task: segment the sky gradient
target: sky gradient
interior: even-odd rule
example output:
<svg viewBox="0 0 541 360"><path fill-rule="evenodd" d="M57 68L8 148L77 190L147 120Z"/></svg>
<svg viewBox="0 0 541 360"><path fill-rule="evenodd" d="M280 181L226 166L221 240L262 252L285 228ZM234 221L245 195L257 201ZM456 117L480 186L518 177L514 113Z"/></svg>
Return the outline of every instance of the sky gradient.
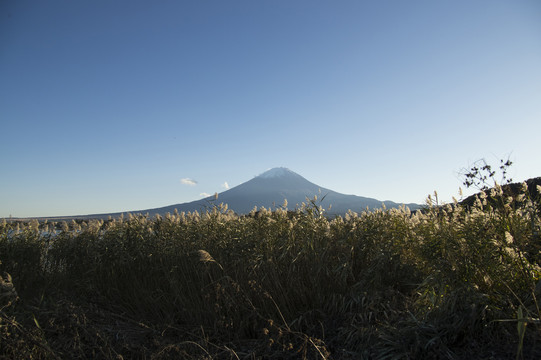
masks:
<svg viewBox="0 0 541 360"><path fill-rule="evenodd" d="M25 217L90 214L146 209L186 202L236 186L273 167L285 166L319 185L343 193L394 201L423 203L427 195L437 190L442 200L451 202L462 182L457 172L483 157L493 164L508 156L514 163L509 174L516 182L541 175L541 1L532 0L502 1L316 1L312 0L244 1L120 1L35 1L5 0L0 3L0 160L0 217Z"/></svg>

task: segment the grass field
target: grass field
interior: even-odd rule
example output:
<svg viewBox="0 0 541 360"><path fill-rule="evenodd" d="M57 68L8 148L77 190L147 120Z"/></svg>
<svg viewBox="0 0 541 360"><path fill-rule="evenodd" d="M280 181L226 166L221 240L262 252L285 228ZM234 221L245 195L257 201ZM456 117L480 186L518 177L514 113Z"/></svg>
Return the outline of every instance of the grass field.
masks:
<svg viewBox="0 0 541 360"><path fill-rule="evenodd" d="M314 199L295 211L259 209L246 216L237 216L221 205L206 213L171 214L153 219L140 215L114 220L73 223L4 222L0 223L0 358L11 359L328 359L482 359L541 359L541 331L539 302L541 294L540 188L529 191L525 183L520 193L508 197L499 186L478 195L471 207L456 203L438 206L436 198L428 198L426 209L412 214L408 209L385 209L329 219Z"/></svg>

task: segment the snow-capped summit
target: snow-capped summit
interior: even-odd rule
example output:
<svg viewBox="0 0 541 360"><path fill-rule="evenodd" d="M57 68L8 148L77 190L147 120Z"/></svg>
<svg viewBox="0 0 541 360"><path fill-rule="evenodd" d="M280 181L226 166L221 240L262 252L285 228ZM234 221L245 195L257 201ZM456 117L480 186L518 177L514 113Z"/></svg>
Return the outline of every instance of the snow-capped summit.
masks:
<svg viewBox="0 0 541 360"><path fill-rule="evenodd" d="M287 168L283 167L275 167L277 168L272 168L264 172L257 177L262 178L269 178L282 177L284 176L297 174Z"/></svg>

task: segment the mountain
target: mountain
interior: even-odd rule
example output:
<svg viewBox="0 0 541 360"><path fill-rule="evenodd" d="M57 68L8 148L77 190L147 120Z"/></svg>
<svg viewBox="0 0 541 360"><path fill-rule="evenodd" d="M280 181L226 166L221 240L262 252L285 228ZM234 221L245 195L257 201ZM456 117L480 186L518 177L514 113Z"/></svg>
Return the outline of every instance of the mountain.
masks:
<svg viewBox="0 0 541 360"><path fill-rule="evenodd" d="M350 209L356 212L360 212L369 209L381 208L383 203L388 208L395 208L402 205L391 201L381 201L371 198L342 194L322 187L313 183L296 173L286 168L281 167L271 169L244 183L218 194L217 200L212 196L199 200L186 203L177 204L159 208L135 211L131 213L147 213L151 216L158 214L172 213L176 208L179 212L198 211L203 211L210 208L214 204L224 203L232 210L239 214L247 214L255 207L275 208L281 206L286 198L288 203L288 209L294 209L302 203L307 201L306 198L312 199L317 194L318 204L327 210L331 204L331 208L327 213L331 215L345 214ZM88 217L98 217L117 216L121 213L111 214L88 215ZM405 204L412 210L419 208L419 204Z"/></svg>
<svg viewBox="0 0 541 360"><path fill-rule="evenodd" d="M504 198L511 197L513 201L512 205L517 206L516 200L517 196L522 194L526 195L531 199L539 199L539 196L541 196L541 192L539 187L541 187L541 177L537 177L535 178L531 178L523 182L515 183L510 183L501 185L502 191ZM468 207L472 207L476 199L481 193L476 193L459 202L462 205ZM492 188L485 189L488 195L487 201L493 205L499 206L497 201L489 195ZM524 192L523 188L523 183L526 183L526 192Z"/></svg>

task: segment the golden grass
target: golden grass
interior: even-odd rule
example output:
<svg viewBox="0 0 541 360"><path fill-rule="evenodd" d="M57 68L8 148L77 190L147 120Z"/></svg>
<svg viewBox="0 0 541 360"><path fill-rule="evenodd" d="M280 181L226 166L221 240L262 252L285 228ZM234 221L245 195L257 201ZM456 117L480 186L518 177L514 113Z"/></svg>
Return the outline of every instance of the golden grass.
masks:
<svg viewBox="0 0 541 360"><path fill-rule="evenodd" d="M245 359L261 358L330 359L467 358L473 352L484 358L537 357L541 354L538 300L541 296L540 197L522 193L519 200L488 193L477 198L475 206L429 204L425 210L412 213L407 209L386 209L328 219L314 201L294 211L261 209L248 216L238 216L221 206L202 213L176 213L151 219L141 214L115 220L63 224L47 223L0 223L0 272L8 274L1 279L0 328L3 358L152 358Z"/></svg>

